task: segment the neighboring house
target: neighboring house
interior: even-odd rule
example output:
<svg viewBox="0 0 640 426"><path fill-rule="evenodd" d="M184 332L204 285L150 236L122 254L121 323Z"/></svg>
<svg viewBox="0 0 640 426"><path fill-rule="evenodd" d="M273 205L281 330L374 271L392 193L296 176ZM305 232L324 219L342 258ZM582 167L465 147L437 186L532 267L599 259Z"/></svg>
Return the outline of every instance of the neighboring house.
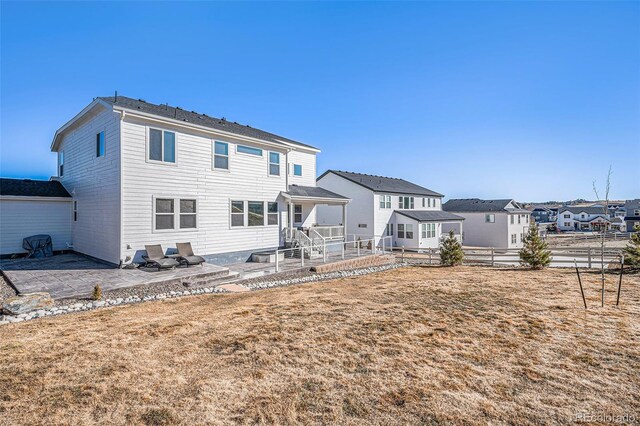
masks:
<svg viewBox="0 0 640 426"><path fill-rule="evenodd" d="M140 261L146 244L162 244L165 249L174 247L177 242L191 242L195 252L218 264L247 260L253 252L277 248L285 245L285 228L311 227L316 224L316 206L321 203L342 206L342 218L346 215L347 198L315 187L317 148L248 126L165 105L158 105L126 97L98 97L56 132L50 149L58 154L58 180L72 197L74 209L70 239L75 251L115 264ZM38 232L49 233L45 228Z"/></svg>
<svg viewBox="0 0 640 426"><path fill-rule="evenodd" d="M531 211L531 215L536 223L547 223L555 221L555 216L554 212L550 208L542 206L535 206Z"/></svg>
<svg viewBox="0 0 640 426"><path fill-rule="evenodd" d="M608 213L605 214L603 206L578 207L572 206L564 206L559 209L557 220L557 228L562 231L597 231L603 229L611 229L611 219Z"/></svg>
<svg viewBox="0 0 640 426"><path fill-rule="evenodd" d="M640 199L634 199L632 200L627 200L625 203L625 215L624 219L626 226L626 232L635 232L635 226L640 226Z"/></svg>
<svg viewBox="0 0 640 426"><path fill-rule="evenodd" d="M512 199L485 200L475 199L452 199L443 204L443 210L465 217L464 245L468 246L505 248L523 248L523 240L529 228L531 211L524 209Z"/></svg>
<svg viewBox="0 0 640 426"><path fill-rule="evenodd" d="M358 238L365 239L375 237L379 244L382 237L390 237L392 245L399 247L403 246L409 249L434 248L438 247L442 236L453 230L461 241L464 221L462 217L442 211L442 194L402 179L333 170L328 170L317 179L317 185L328 190L344 195L352 200L349 205L347 217L347 233L349 239ZM318 223L323 224L337 223L340 213L335 207L320 206L318 210Z"/></svg>
<svg viewBox="0 0 640 426"><path fill-rule="evenodd" d="M25 252L22 246L23 238L34 235L46 234L51 236L53 247L56 251L68 249L72 239L72 231L71 226L73 211L73 204L71 196L59 181L40 181L28 179L16 179L0 178L0 254L6 255Z"/></svg>

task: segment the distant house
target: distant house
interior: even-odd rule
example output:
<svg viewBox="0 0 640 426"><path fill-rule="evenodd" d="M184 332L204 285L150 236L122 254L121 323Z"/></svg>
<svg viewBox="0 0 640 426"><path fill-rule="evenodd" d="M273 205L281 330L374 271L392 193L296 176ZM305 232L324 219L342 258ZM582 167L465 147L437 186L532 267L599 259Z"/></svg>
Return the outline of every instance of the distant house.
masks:
<svg viewBox="0 0 640 426"><path fill-rule="evenodd" d="M464 217L465 221L464 244L470 246L504 248L521 248L523 244L523 239L529 228L531 211L524 209L512 199L485 200L477 199L452 199L443 204L443 210Z"/></svg>
<svg viewBox="0 0 640 426"><path fill-rule="evenodd" d="M51 234L58 249L67 241L78 252L117 265L140 260L146 244L162 244L165 249L175 247L177 242L191 242L194 250L211 262L221 264L248 260L253 252L281 247L297 233L286 230L313 227L316 223L316 206L323 204L337 205L341 210L340 223L344 223L345 207L349 199L338 194L316 187L316 158L319 148L248 126L171 106L154 104L137 99L118 97L98 97L56 131L50 148L58 157L58 173L53 182L41 182L37 184L2 182L2 235L2 254L23 252L20 246L23 237L37 233ZM56 197L32 193L30 186L58 190ZM44 218L54 218L64 223L48 225ZM334 222L336 235L342 235L342 226ZM21 216L24 226L10 229ZM10 187L20 187L15 196L10 193ZM9 197L24 199L21 205Z"/></svg>
<svg viewBox="0 0 640 426"><path fill-rule="evenodd" d="M590 206L586 207L564 206L559 209L557 220L557 228L562 231L597 231L603 229L610 229L612 225L610 214L604 212L603 206Z"/></svg>
<svg viewBox="0 0 640 426"><path fill-rule="evenodd" d="M543 206L535 206L531 211L531 215L536 223L546 223L555 222L555 212L550 208Z"/></svg>
<svg viewBox="0 0 640 426"><path fill-rule="evenodd" d="M632 200L627 200L625 203L625 215L624 220L626 224L626 232L633 232L635 226L640 226L640 199L634 199Z"/></svg>
<svg viewBox="0 0 640 426"><path fill-rule="evenodd" d="M453 230L455 235L462 241L464 217L442 211L442 194L402 179L335 170L328 170L317 179L317 185L330 191L338 193L351 199L347 215L347 233L349 237L365 239L375 237L379 242L382 237L390 237L393 246L403 246L410 249L435 248L439 246L442 236ZM340 222L340 211L330 206L318 206L317 218L320 225Z"/></svg>

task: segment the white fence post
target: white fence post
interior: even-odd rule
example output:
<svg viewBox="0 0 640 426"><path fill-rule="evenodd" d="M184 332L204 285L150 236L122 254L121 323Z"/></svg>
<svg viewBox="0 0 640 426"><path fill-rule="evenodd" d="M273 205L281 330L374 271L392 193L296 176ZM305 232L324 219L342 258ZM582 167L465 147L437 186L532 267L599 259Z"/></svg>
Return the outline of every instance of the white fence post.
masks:
<svg viewBox="0 0 640 426"><path fill-rule="evenodd" d="M371 240L372 250L372 254L375 255L376 253L375 237L374 236Z"/></svg>
<svg viewBox="0 0 640 426"><path fill-rule="evenodd" d="M491 265L494 266L495 266L495 249L493 248L491 248Z"/></svg>
<svg viewBox="0 0 640 426"><path fill-rule="evenodd" d="M279 250L276 250L275 253L275 272L278 273L279 271Z"/></svg>
<svg viewBox="0 0 640 426"><path fill-rule="evenodd" d="M301 246L301 266L304 267L304 261L305 251L305 247L303 246Z"/></svg>
<svg viewBox="0 0 640 426"><path fill-rule="evenodd" d="M401 248L402 252L401 250L401 261L404 262L404 254L405 248L403 245Z"/></svg>
<svg viewBox="0 0 640 426"><path fill-rule="evenodd" d="M345 244L343 244L345 243L341 244L341 254L343 261L345 257Z"/></svg>
<svg viewBox="0 0 640 426"><path fill-rule="evenodd" d="M326 263L327 259L326 244L326 240L323 240L323 262Z"/></svg>
<svg viewBox="0 0 640 426"><path fill-rule="evenodd" d="M592 250L590 246L588 249L588 268L591 269L592 267Z"/></svg>

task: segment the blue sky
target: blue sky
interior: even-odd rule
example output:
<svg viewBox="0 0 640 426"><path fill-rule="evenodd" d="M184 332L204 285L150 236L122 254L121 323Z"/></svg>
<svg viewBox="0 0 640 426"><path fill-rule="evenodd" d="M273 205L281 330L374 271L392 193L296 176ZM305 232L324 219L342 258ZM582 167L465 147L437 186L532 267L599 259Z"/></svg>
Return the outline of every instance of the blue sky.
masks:
<svg viewBox="0 0 640 426"><path fill-rule="evenodd" d="M118 94L186 108L250 125L320 147L318 173L331 168L406 178L451 197L515 198L522 201L557 199L592 198L591 180L604 181L609 164L613 167L612 198L640 198L640 2L596 2L304 3L102 3L17 3L1 2L1 79L0 176L46 178L55 173L55 156L48 151L54 131L96 97Z"/></svg>

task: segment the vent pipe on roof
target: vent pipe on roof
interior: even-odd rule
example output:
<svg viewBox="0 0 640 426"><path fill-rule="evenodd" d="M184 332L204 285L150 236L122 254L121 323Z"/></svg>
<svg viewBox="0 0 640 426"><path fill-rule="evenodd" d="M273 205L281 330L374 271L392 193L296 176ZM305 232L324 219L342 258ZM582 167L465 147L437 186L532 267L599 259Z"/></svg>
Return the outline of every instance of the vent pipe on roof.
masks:
<svg viewBox="0 0 640 426"><path fill-rule="evenodd" d="M114 97L114 102L118 103L117 102L118 93L116 89Z"/></svg>

